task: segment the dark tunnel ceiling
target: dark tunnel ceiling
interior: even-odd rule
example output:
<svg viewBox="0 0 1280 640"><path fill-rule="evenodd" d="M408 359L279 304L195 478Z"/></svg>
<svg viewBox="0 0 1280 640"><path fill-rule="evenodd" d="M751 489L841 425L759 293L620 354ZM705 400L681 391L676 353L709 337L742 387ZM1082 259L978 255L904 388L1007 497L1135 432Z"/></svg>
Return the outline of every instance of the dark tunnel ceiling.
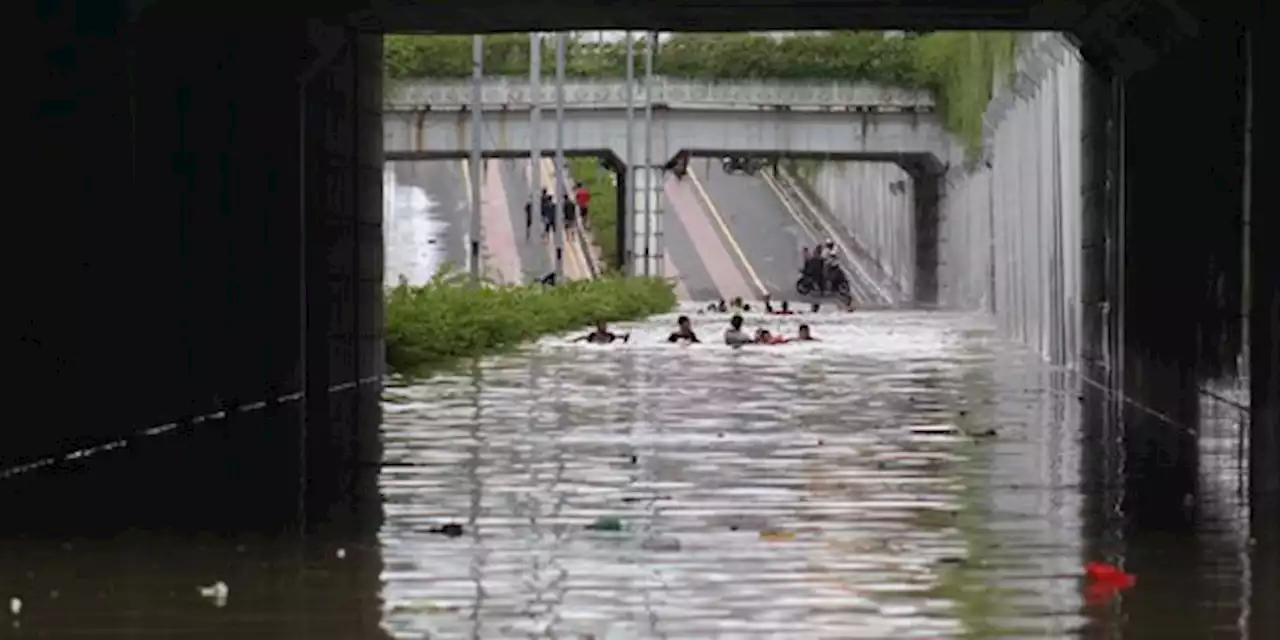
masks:
<svg viewBox="0 0 1280 640"><path fill-rule="evenodd" d="M1046 30L1067 31L1096 62L1108 61L1118 68L1140 68L1181 41L1195 35L1203 19L1257 10L1248 0L932 0L477 0L378 0L352 1L331 0L313 3L294 3L295 11L385 32L459 33L486 33L536 30L659 29L674 31L743 31L825 29L902 29L909 30L962 29ZM263 20L260 4L237 0L132 0L145 16L150 13L191 16L200 14Z"/></svg>

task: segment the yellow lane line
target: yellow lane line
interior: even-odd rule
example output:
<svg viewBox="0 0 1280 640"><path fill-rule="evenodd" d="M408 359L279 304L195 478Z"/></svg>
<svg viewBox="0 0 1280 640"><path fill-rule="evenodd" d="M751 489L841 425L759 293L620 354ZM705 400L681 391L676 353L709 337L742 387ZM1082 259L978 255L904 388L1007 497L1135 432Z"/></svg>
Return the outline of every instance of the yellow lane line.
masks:
<svg viewBox="0 0 1280 640"><path fill-rule="evenodd" d="M756 286L762 296L768 293L767 288L750 263L747 259L743 250L734 238L727 225L691 167L687 173L695 188L699 193L704 204L724 236L726 240L741 262L749 277Z"/></svg>

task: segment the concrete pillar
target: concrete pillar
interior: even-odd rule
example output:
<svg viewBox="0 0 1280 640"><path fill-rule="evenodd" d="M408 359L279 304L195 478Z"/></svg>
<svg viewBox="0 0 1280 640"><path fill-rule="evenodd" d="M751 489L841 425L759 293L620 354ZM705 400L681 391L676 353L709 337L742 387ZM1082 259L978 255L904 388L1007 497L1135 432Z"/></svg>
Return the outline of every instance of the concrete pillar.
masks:
<svg viewBox="0 0 1280 640"><path fill-rule="evenodd" d="M1274 121L1266 116L1274 112L1276 84L1273 70L1265 53L1268 34L1260 29L1251 37L1252 91L1254 122L1251 176L1249 244L1251 263L1249 274L1251 291L1249 326L1251 419L1250 424L1250 500L1253 577L1250 638L1280 637L1280 613L1274 605L1274 594L1280 593L1280 334L1280 257L1275 249L1280 233L1280 211L1274 189L1269 184L1271 177L1260 170L1274 138Z"/></svg>
<svg viewBox="0 0 1280 640"><path fill-rule="evenodd" d="M913 172L912 181L915 190L914 201L914 219L915 259L916 271L913 281L914 288L913 296L915 303L927 306L936 305L938 301L939 225L939 206L945 182L945 173L931 168Z"/></svg>
<svg viewBox="0 0 1280 640"><path fill-rule="evenodd" d="M380 127L380 87L381 39L377 34L365 35L345 26L313 24L308 37L309 47L316 53L312 60L312 75L303 92L303 107L306 120L302 192L305 196L307 383L306 464L308 510L352 525L364 519L357 508L357 486L367 485L380 456L377 433L377 381L382 365L382 157ZM369 499L376 499L376 481Z"/></svg>

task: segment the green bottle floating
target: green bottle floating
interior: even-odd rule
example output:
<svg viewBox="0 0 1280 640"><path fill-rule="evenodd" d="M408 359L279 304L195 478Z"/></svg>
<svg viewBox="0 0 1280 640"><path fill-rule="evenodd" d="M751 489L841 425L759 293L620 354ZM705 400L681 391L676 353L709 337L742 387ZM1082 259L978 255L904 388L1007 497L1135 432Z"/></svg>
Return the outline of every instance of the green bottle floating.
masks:
<svg viewBox="0 0 1280 640"><path fill-rule="evenodd" d="M616 532L623 531L624 528L621 520L613 517L599 517L594 522L587 526L587 529L593 531L605 531Z"/></svg>

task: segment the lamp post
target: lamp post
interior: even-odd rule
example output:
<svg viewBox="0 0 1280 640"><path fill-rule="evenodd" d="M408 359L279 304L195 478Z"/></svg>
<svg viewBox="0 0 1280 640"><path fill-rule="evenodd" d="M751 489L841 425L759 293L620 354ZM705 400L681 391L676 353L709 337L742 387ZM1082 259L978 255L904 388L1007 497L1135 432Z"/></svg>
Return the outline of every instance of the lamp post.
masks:
<svg viewBox="0 0 1280 640"><path fill-rule="evenodd" d="M480 249L483 232L481 218L482 143L482 103L483 57L484 37L476 34L473 38L473 66L471 100L471 142L470 159L471 187L471 210L468 257L472 284L478 288L480 283L481 266Z"/></svg>
<svg viewBox="0 0 1280 640"><path fill-rule="evenodd" d="M541 222L541 158L542 152L540 144L541 104L541 33L531 31L530 36L530 147L530 190L529 201L531 222Z"/></svg>
<svg viewBox="0 0 1280 640"><path fill-rule="evenodd" d="M566 195L563 172L564 168L564 146L565 64L566 34L562 32L557 34L556 47L556 69L555 73L556 113L555 184L555 211L554 215L555 241L555 269L556 283L563 280L563 258L565 235L563 212Z"/></svg>

